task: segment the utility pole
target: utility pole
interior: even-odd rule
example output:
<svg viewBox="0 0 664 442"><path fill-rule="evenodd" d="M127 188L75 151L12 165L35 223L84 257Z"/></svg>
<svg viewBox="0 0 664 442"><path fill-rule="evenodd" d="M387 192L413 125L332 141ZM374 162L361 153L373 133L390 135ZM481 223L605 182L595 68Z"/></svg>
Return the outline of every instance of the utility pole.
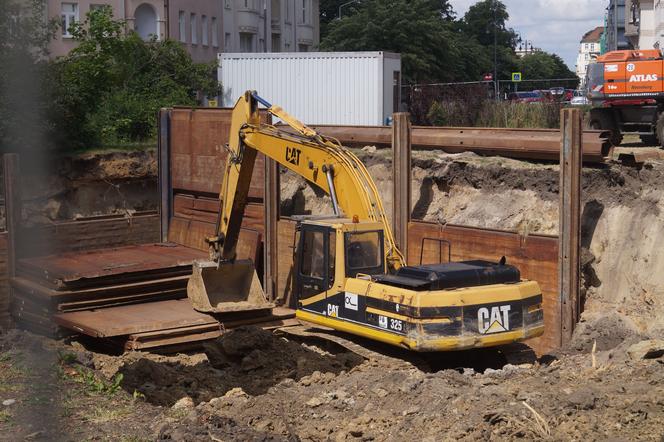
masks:
<svg viewBox="0 0 664 442"><path fill-rule="evenodd" d="M497 13L496 8L497 10L497 5L496 0L493 0L492 4L493 8L493 12L494 50L494 82L495 86L494 87L495 98L498 102L499 98L499 83L497 65Z"/></svg>

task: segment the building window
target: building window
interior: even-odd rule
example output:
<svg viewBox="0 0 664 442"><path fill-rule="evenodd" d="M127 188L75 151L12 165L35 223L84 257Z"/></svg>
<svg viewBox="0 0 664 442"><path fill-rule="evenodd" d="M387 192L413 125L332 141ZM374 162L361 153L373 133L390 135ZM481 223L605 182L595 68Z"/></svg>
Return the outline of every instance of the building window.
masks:
<svg viewBox="0 0 664 442"><path fill-rule="evenodd" d="M231 34L229 33L225 33L225 37L224 46L226 52L229 52L231 47Z"/></svg>
<svg viewBox="0 0 664 442"><path fill-rule="evenodd" d="M298 51L301 52L308 52L309 50L309 46L305 44L298 44Z"/></svg>
<svg viewBox="0 0 664 442"><path fill-rule="evenodd" d="M306 19L307 13L307 0L301 0L302 4L302 8L301 13L302 14L301 21L302 24L306 24L307 23Z"/></svg>
<svg viewBox="0 0 664 442"><path fill-rule="evenodd" d="M280 52L281 50L281 35L278 33L273 33L271 39L271 48L272 52Z"/></svg>
<svg viewBox="0 0 664 442"><path fill-rule="evenodd" d="M190 16L191 38L191 43L193 44L197 44L198 42L197 22L197 18L195 13L191 13Z"/></svg>
<svg viewBox="0 0 664 442"><path fill-rule="evenodd" d="M218 35L218 30L217 19L216 17L212 17L211 21L212 33L212 46L216 48L219 46Z"/></svg>
<svg viewBox="0 0 664 442"><path fill-rule="evenodd" d="M186 31L185 12L183 11L179 11L178 21L179 29L179 41L183 43L186 43Z"/></svg>
<svg viewBox="0 0 664 442"><path fill-rule="evenodd" d="M202 15L201 19L202 33L202 45L204 46L208 46L208 39L209 31L208 22L208 18L206 15Z"/></svg>
<svg viewBox="0 0 664 442"><path fill-rule="evenodd" d="M246 33L242 32L238 35L240 35L240 51L243 52L253 52L254 44L254 34L252 33Z"/></svg>
<svg viewBox="0 0 664 442"><path fill-rule="evenodd" d="M231 0L224 0L224 7L227 9L231 9Z"/></svg>
<svg viewBox="0 0 664 442"><path fill-rule="evenodd" d="M72 37L72 34L70 32L70 28L74 23L78 22L79 16L79 11L77 3L61 3L61 21L62 33L63 37Z"/></svg>

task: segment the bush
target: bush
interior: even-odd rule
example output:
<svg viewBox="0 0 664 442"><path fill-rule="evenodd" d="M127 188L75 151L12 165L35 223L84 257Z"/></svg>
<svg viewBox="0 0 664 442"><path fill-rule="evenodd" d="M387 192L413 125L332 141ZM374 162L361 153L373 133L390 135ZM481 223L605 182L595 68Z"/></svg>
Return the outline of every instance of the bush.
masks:
<svg viewBox="0 0 664 442"><path fill-rule="evenodd" d="M560 111L563 106L557 103L519 103L508 101L498 102L491 100L485 100L476 106L471 103L459 101L450 101L434 102L431 106L427 116L429 123L436 126L496 127L517 128L558 128L560 124Z"/></svg>
<svg viewBox="0 0 664 442"><path fill-rule="evenodd" d="M560 111L562 107L559 103L519 103L507 101L501 102L487 101L482 108L475 125L481 127L531 128L558 128L560 125Z"/></svg>
<svg viewBox="0 0 664 442"><path fill-rule="evenodd" d="M124 22L113 19L110 7L104 7L88 13L84 22L74 24L70 30L79 45L68 55L51 63L50 76L53 106L51 117L54 122L58 144L70 148L86 148L108 144L143 142L153 140L156 135L157 111L162 107L177 105L193 106L197 104L199 95L215 96L220 91L215 78L216 63L195 64L180 43L171 40L161 41L143 41L134 31L126 33Z"/></svg>

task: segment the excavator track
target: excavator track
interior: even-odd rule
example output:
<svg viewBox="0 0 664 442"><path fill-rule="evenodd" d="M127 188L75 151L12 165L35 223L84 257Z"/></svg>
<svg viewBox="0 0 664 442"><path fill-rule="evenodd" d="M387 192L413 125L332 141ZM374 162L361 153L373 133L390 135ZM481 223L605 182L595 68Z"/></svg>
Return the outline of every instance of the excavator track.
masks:
<svg viewBox="0 0 664 442"><path fill-rule="evenodd" d="M315 326L300 325L302 326L283 327L275 330L276 333L282 333L296 338L313 339L318 341L322 340L334 343L364 358L369 361L375 362L381 365L388 365L394 368L412 369L414 368L429 371L428 363L416 353L403 350L404 354L407 359L390 356L384 353L374 350L338 335L335 330L323 328L319 326ZM394 351L393 348L385 346L385 351Z"/></svg>
<svg viewBox="0 0 664 442"><path fill-rule="evenodd" d="M416 369L426 372L434 372L444 369L455 369L460 371L466 368L474 368L480 372L487 368L494 368L498 369L505 365L514 365L531 364L537 362L537 357L529 346L518 343L493 348L479 349L474 352L465 351L450 353L418 353L400 349L378 343L368 342L371 347L377 347L375 350L339 335L335 330L319 326L300 325L276 328L274 332L302 340L326 341L337 345L362 357L368 361L395 369ZM389 353L399 352L399 356L390 356Z"/></svg>

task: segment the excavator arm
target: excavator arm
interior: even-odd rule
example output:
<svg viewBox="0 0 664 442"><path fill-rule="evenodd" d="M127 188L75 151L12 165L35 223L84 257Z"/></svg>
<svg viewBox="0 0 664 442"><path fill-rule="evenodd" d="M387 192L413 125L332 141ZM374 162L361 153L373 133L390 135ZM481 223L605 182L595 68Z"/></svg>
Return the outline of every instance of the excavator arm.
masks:
<svg viewBox="0 0 664 442"><path fill-rule="evenodd" d="M331 197L335 215L359 220L378 222L383 224L385 243L385 258L389 268L397 269L406 264L404 258L398 249L378 191L367 169L357 157L337 141L319 134L279 108L259 97L254 91L247 91L237 102L233 111L226 169L219 198L221 206L215 236L208 239L213 259L216 263L235 261L236 248L256 157L259 152L316 185ZM260 122L259 104L264 105L269 113L289 126L287 130Z"/></svg>

